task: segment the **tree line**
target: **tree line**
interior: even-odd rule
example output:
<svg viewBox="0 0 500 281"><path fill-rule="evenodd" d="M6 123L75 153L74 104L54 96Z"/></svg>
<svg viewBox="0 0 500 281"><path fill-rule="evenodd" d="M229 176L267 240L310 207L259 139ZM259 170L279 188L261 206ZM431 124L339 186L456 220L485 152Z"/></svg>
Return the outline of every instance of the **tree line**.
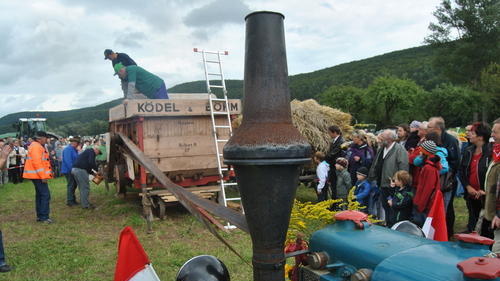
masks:
<svg viewBox="0 0 500 281"><path fill-rule="evenodd" d="M449 126L462 126L472 121L478 120L489 121L500 116L500 0L443 0L433 14L438 22L429 23L430 34L424 39L435 52L432 61L434 73L440 73L450 82L438 84L431 88L425 89L410 78L398 78L393 75L381 75L364 88L352 86L332 86L317 96L321 103L350 112L357 122L377 123L382 126L408 122L415 119L422 120L432 116L443 116Z"/></svg>
<svg viewBox="0 0 500 281"><path fill-rule="evenodd" d="M360 88L352 86L332 86L318 96L318 100L322 104L337 108L350 113L356 123L375 123L379 126L396 125L400 123L407 123L412 120L422 120L427 119L431 116L443 116L449 126L462 126L478 118L477 113L484 109L489 110L492 116L500 116L498 105L484 93L475 90L467 86L458 86L447 83L440 84L430 91L425 90L410 79L403 79L390 76L377 77L367 88Z"/></svg>
<svg viewBox="0 0 500 281"><path fill-rule="evenodd" d="M90 120L83 122L79 121L75 121L71 122L55 127L49 127L49 131L57 134L63 136L93 136L101 134L108 132L108 121L106 120L92 119L94 120Z"/></svg>

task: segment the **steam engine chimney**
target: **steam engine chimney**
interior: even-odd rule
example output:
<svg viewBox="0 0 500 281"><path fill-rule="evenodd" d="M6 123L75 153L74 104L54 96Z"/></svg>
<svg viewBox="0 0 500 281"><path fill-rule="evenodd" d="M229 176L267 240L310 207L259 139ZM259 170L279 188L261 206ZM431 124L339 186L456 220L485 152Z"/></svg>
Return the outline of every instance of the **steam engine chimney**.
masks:
<svg viewBox="0 0 500 281"><path fill-rule="evenodd" d="M292 125L283 20L284 16L279 13L263 11L249 14L246 18L246 42L243 120L240 126L224 148L224 158L226 163L234 166L243 205L253 244L253 269L255 281L269 281L284 280L284 244L301 165L310 161L311 149L309 144Z"/></svg>

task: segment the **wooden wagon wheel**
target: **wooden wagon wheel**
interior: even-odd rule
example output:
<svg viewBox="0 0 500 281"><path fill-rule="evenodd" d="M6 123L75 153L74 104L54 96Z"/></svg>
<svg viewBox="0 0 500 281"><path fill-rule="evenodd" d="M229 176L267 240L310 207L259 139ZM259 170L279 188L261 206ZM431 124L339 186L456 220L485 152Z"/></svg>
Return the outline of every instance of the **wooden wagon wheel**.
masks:
<svg viewBox="0 0 500 281"><path fill-rule="evenodd" d="M162 198L158 196L156 202L158 213L158 218L162 220L165 219L166 211L166 205Z"/></svg>
<svg viewBox="0 0 500 281"><path fill-rule="evenodd" d="M116 164L114 168L115 186L117 195L122 194L125 198L126 194L126 178L125 180L123 165L119 164Z"/></svg>

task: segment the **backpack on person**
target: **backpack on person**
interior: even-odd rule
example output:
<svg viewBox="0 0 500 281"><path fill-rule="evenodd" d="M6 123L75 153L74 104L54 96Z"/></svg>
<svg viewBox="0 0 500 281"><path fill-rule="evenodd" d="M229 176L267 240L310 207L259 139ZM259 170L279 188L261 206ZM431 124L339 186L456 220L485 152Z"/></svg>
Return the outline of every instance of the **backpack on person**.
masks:
<svg viewBox="0 0 500 281"><path fill-rule="evenodd" d="M454 173L450 171L448 171L448 172L442 175L440 175L440 179L441 191L444 192L442 193L451 191L456 185L457 181L456 177Z"/></svg>

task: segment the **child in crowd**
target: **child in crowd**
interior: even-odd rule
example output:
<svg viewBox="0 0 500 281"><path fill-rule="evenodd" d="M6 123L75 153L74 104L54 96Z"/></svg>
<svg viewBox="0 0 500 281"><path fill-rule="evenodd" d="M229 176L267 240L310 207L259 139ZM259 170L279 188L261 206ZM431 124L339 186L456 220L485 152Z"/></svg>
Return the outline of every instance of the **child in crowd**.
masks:
<svg viewBox="0 0 500 281"><path fill-rule="evenodd" d="M421 227L425 221L428 212L431 206L435 191L441 187L439 174L441 169L440 157L436 155L438 148L434 141L427 140L420 145L421 151L421 155L424 156L424 165L419 174L418 184L416 188L415 196L413 200L414 208L414 222Z"/></svg>
<svg viewBox="0 0 500 281"><path fill-rule="evenodd" d="M393 218L394 223L406 220L411 220L412 216L413 202L412 204L413 196L411 184L411 175L406 171L402 170L395 173L393 178L391 181L391 187L395 188L394 196L387 202L392 209L392 213L394 214L394 220Z"/></svg>
<svg viewBox="0 0 500 281"><path fill-rule="evenodd" d="M313 157L313 161L317 164L316 173L318 179L318 183L316 189L317 196L318 198L318 202L319 202L327 200L328 188L328 173L330 168L329 164L325 161L325 154L319 151L315 153Z"/></svg>
<svg viewBox="0 0 500 281"><path fill-rule="evenodd" d="M356 188L354 192L354 199L360 203L361 205L367 207L361 210L364 211L362 212L368 213L369 202L371 191L371 186L367 179L368 175L368 170L366 167L362 167L358 169L357 173L357 177Z"/></svg>
<svg viewBox="0 0 500 281"><path fill-rule="evenodd" d="M337 197L338 199L342 199L345 204L347 202L347 198L349 191L352 186L350 174L347 168L348 166L348 161L346 158L340 157L336 160L335 168L336 170L337 183L336 181Z"/></svg>
<svg viewBox="0 0 500 281"><path fill-rule="evenodd" d="M426 134L425 140L433 141L437 146L437 150L436 155L440 157L440 162L441 166L440 175L443 175L449 172L449 165L447 159L446 159L448 156L448 152L446 148L442 147L441 138L437 133L433 132ZM412 164L418 167L422 167L424 163L424 159L425 157L421 155L419 155L414 159Z"/></svg>

